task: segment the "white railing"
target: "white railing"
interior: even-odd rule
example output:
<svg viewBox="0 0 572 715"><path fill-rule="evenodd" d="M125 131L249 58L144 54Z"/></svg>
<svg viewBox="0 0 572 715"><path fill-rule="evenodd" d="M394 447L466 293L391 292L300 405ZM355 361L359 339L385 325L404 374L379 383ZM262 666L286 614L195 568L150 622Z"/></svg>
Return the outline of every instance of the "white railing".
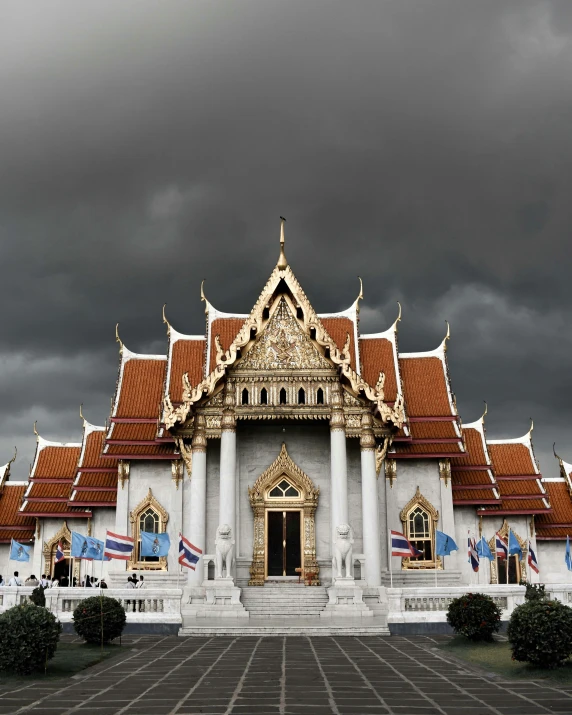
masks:
<svg viewBox="0 0 572 715"><path fill-rule="evenodd" d="M115 598L121 602L126 611L127 623L181 623L181 605L182 589L167 589L147 588L145 589L105 589L101 591L104 596ZM46 598L46 608L56 615L62 622L71 621L74 610L84 599L100 595L100 589L90 588L51 588L44 591ZM0 612L28 601L34 588L28 587L0 587Z"/></svg>

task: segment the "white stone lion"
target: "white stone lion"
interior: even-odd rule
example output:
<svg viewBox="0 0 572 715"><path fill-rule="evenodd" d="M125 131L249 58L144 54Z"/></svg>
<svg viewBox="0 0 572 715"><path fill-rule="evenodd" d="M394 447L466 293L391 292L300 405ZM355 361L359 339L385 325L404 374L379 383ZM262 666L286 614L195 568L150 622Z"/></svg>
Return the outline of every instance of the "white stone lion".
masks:
<svg viewBox="0 0 572 715"><path fill-rule="evenodd" d="M333 568L333 578L343 578L342 570L345 566L345 578L352 578L352 546L354 541L352 527L348 524L342 524L337 526L336 531L337 537L334 545Z"/></svg>
<svg viewBox="0 0 572 715"><path fill-rule="evenodd" d="M223 565L226 570L226 577L231 579L231 573L232 569L234 540L232 538L232 528L227 524L220 524L217 529L215 543L216 550L215 565L215 578L223 578Z"/></svg>

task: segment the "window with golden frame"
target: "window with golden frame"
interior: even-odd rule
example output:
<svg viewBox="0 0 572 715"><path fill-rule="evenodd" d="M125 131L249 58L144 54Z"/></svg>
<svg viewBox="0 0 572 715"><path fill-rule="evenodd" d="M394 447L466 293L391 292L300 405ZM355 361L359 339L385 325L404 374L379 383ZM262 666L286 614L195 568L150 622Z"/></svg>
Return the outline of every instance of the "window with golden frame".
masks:
<svg viewBox="0 0 572 715"><path fill-rule="evenodd" d="M421 556L402 559L402 569L421 569L426 568L430 569L441 568L442 562L440 557L435 555L435 535L439 514L433 506L420 492L418 486L415 495L402 511L400 515L403 526L403 532L414 547L421 552Z"/></svg>
<svg viewBox="0 0 572 715"><path fill-rule="evenodd" d="M129 562L128 569L147 570L167 570L167 557L141 557L141 532L158 533L165 533L169 516L166 511L155 498L150 488L146 498L130 513L131 529L135 547L133 553L133 560Z"/></svg>

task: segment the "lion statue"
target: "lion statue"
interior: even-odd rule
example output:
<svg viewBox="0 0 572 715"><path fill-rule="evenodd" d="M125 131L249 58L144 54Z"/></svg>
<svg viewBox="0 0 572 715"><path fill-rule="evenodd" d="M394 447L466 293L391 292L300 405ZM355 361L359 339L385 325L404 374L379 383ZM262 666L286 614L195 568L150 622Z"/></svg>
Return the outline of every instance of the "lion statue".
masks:
<svg viewBox="0 0 572 715"><path fill-rule="evenodd" d="M217 529L215 543L216 550L215 565L215 578L223 578L223 566L226 570L226 577L231 579L231 574L233 559L233 553L234 541L232 538L232 530L229 524L220 524Z"/></svg>
<svg viewBox="0 0 572 715"><path fill-rule="evenodd" d="M354 541L352 527L348 524L341 524L336 527L336 538L334 546L333 567L333 578L343 578L342 570L345 566L345 578L352 578L352 546Z"/></svg>

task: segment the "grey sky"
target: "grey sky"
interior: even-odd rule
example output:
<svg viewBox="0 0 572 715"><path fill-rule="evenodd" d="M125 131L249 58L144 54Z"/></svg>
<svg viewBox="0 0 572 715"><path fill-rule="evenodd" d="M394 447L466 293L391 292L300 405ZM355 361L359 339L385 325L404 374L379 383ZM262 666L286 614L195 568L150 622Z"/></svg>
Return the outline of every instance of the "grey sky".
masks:
<svg viewBox="0 0 572 715"><path fill-rule="evenodd" d="M79 403L90 422L104 422L117 373L116 321L130 350L161 351L166 341L160 308L165 301L172 326L181 332L200 333L205 327L198 286L204 276L208 298L221 310L249 312L277 259L278 215L286 215L288 260L318 312L347 308L358 293L357 274L365 279L361 331L383 331L395 318L397 299L404 305L399 348L407 351L433 349L443 338L446 318L452 323L448 362L463 421L478 419L484 398L489 402L488 435L521 436L534 416L536 449L544 474L556 473L551 444L572 462L570 233L572 213L572 3L539 1L293 2L83 2L2 3L0 27L0 234L2 329L0 333L0 464L8 460L16 443L21 455L12 474L25 477L34 449L33 420L47 439L77 440L80 436Z"/></svg>

